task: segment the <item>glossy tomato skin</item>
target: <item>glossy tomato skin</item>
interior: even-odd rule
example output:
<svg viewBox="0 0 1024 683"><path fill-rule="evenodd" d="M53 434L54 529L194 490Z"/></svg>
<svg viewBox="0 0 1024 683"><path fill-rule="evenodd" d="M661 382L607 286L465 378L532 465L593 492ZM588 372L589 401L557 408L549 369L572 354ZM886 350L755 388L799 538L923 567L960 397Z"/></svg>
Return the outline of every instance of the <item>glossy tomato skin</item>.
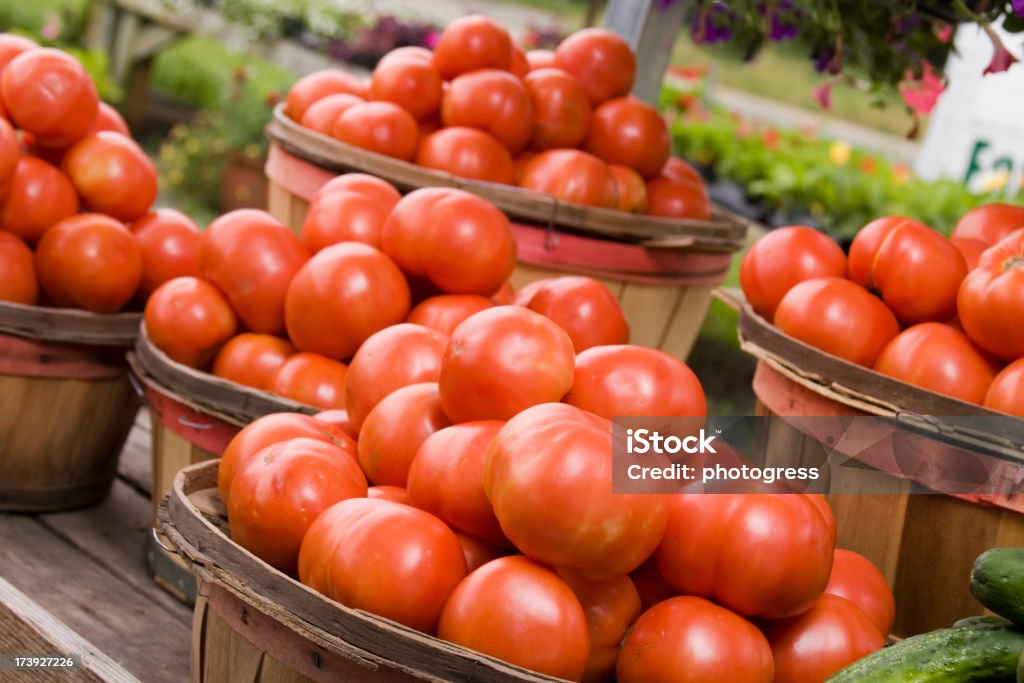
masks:
<svg viewBox="0 0 1024 683"><path fill-rule="evenodd" d="M282 363L268 379L264 388L268 391L323 410L332 409L340 409L345 407L345 390L347 378L347 365L338 361L312 352L300 352L292 355Z"/></svg>
<svg viewBox="0 0 1024 683"><path fill-rule="evenodd" d="M463 549L467 569L467 573L471 573L480 567L489 562L505 555L506 553L493 547L482 541L459 531L455 531L457 537Z"/></svg>
<svg viewBox="0 0 1024 683"><path fill-rule="evenodd" d="M449 336L459 324L472 315L486 309L491 308L497 305L493 300L477 295L453 295L449 294L431 297L417 304L410 312L406 322L421 325Z"/></svg>
<svg viewBox="0 0 1024 683"><path fill-rule="evenodd" d="M589 647L589 638L586 617L579 602L567 584L551 569L522 556L498 558L482 566L462 581L452 594L443 610L438 628L438 637L534 671L574 681L580 681L585 669Z"/></svg>
<svg viewBox="0 0 1024 683"><path fill-rule="evenodd" d="M83 66L67 53L51 48L39 48L26 51L15 58L3 69L0 87L7 116L19 128L32 134L41 146L53 148L64 148L85 136L97 115L99 99L95 85Z"/></svg>
<svg viewBox="0 0 1024 683"><path fill-rule="evenodd" d="M346 409L331 409L320 412L314 415L315 419L328 425L335 431L339 431L354 441L358 437L358 433L352 425Z"/></svg>
<svg viewBox="0 0 1024 683"><path fill-rule="evenodd" d="M393 205L383 204L374 197L352 191L335 191L317 197L311 204L302 228L301 235L302 242L311 253L316 253L330 245L348 241L360 242L379 248L382 229Z"/></svg>
<svg viewBox="0 0 1024 683"><path fill-rule="evenodd" d="M994 379L986 395L983 403L985 407L1012 415L1024 417L1024 359L1020 359L1004 367Z"/></svg>
<svg viewBox="0 0 1024 683"><path fill-rule="evenodd" d="M553 50L543 49L535 49L526 51L525 55L530 71L540 70L538 69L556 68L555 63L555 54Z"/></svg>
<svg viewBox="0 0 1024 683"><path fill-rule="evenodd" d="M142 272L142 259L138 242L121 222L101 214L81 214L62 221L45 232L36 249L36 269L42 288L57 306L73 306L99 313L115 313L129 301L138 289Z"/></svg>
<svg viewBox="0 0 1024 683"><path fill-rule="evenodd" d="M960 331L948 325L940 323L920 323L903 331L884 348L876 361L874 369L883 374L931 391L972 403L981 404L998 370L997 366Z"/></svg>
<svg viewBox="0 0 1024 683"><path fill-rule="evenodd" d="M950 238L950 242L958 249L965 260L968 270L972 270L978 265L981 255L989 248L989 244L979 239L969 238Z"/></svg>
<svg viewBox="0 0 1024 683"><path fill-rule="evenodd" d="M46 230L62 220L79 213L79 201L76 191L68 178L59 169L44 161L30 156L23 156L18 160L14 174L10 180L3 203L0 207L0 225L6 230L31 243L36 243Z"/></svg>
<svg viewBox="0 0 1024 683"><path fill-rule="evenodd" d="M861 286L869 289L874 288L872 274L875 258L879 249L892 231L898 227L907 224L925 227L922 223L902 216L885 216L870 222L857 232L852 242L849 250L848 275L850 279Z"/></svg>
<svg viewBox="0 0 1024 683"><path fill-rule="evenodd" d="M551 195L562 201L605 208L617 208L619 200L617 183L607 164L595 156L579 150L569 149L552 149L536 155L524 166L520 186Z"/></svg>
<svg viewBox="0 0 1024 683"><path fill-rule="evenodd" d="M706 402L704 392L698 379L685 363L661 350L629 345L594 346L576 356L573 385L564 399L566 403L608 419L618 416L701 416L706 415Z"/></svg>
<svg viewBox="0 0 1024 683"><path fill-rule="evenodd" d="M199 277L198 254L200 235L198 227L189 217L174 209L158 208L132 223L129 227L139 244L142 258L142 277L139 290L141 296L146 297L162 284L174 278L188 276Z"/></svg>
<svg viewBox="0 0 1024 683"><path fill-rule="evenodd" d="M385 485L379 486L371 486L368 490L367 497L373 499L382 499L406 505L410 505L408 494L406 489L402 487Z"/></svg>
<svg viewBox="0 0 1024 683"><path fill-rule="evenodd" d="M202 368L212 359L218 348L234 335L237 324L236 316L225 298L214 286L203 280L192 277L180 277L169 281L157 288L147 301L144 314L146 329L151 341L174 361L195 368Z"/></svg>
<svg viewBox="0 0 1024 683"><path fill-rule="evenodd" d="M819 349L860 365L872 366L884 347L900 332L898 322L888 307L861 287L843 278L826 277L807 280L791 288L780 302L773 321L783 332Z"/></svg>
<svg viewBox="0 0 1024 683"><path fill-rule="evenodd" d="M716 494L681 494L671 496L668 526L655 555L659 569L668 584L685 594L706 597L744 616L773 619L797 614L810 608L822 594L829 579L836 539L833 527L814 501L801 494Z"/></svg>
<svg viewBox="0 0 1024 683"><path fill-rule="evenodd" d="M340 501L351 498L366 497L367 483L357 464L336 445L313 439L297 438L270 446L256 453L237 473L232 481L227 507L232 540L281 571L293 574L297 571L300 545L309 527L321 512Z"/></svg>
<svg viewBox="0 0 1024 683"><path fill-rule="evenodd" d="M883 575L873 563L865 557L850 550L836 549L831 574L824 593L847 599L862 609L883 636L891 632L895 618L895 605L893 593Z"/></svg>
<svg viewBox="0 0 1024 683"><path fill-rule="evenodd" d="M656 109L636 98L623 97L605 101L594 110L585 144L586 150L609 163L625 165L632 168L646 178L652 178L658 175L671 153L671 142L667 126Z"/></svg>
<svg viewBox="0 0 1024 683"><path fill-rule="evenodd" d="M628 575L639 593L643 613L660 602L679 595L678 591L670 586L664 579L658 569L656 560L653 556Z"/></svg>
<svg viewBox="0 0 1024 683"><path fill-rule="evenodd" d="M648 201L647 196L647 187L642 177L632 168L616 164L609 164L609 170L617 185L618 203L617 208L621 211L636 213L646 213Z"/></svg>
<svg viewBox="0 0 1024 683"><path fill-rule="evenodd" d="M484 131L474 128L456 126L435 131L422 138L415 161L418 165L442 171L464 178L511 185L515 176L515 165L509 151L495 137Z"/></svg>
<svg viewBox="0 0 1024 683"><path fill-rule="evenodd" d="M577 354L591 347L605 345L626 344L629 340L629 326L622 308L609 289L599 281L585 276L565 276L553 280L537 292L526 307L551 319L569 334Z"/></svg>
<svg viewBox="0 0 1024 683"><path fill-rule="evenodd" d="M689 163L678 157L672 156L666 162L660 173L661 176L676 180L689 180L696 183L704 183L703 179L699 172Z"/></svg>
<svg viewBox="0 0 1024 683"><path fill-rule="evenodd" d="M435 116L440 106L442 94L442 77L431 59L424 59L421 55L397 54L391 53L383 57L373 71L370 84L370 95L374 100L389 101L401 106L420 122Z"/></svg>
<svg viewBox="0 0 1024 683"><path fill-rule="evenodd" d="M812 228L804 226L787 226L770 231L754 243L744 257L740 269L740 283L747 300L757 313L772 322L777 307L784 295L794 286L805 280L821 277L846 277L846 257L841 248L828 236Z"/></svg>
<svg viewBox="0 0 1024 683"><path fill-rule="evenodd" d="M349 242L333 245L319 252L296 274L288 288L285 306L287 327L291 340L301 350L315 352L336 359L348 359L370 335L405 318L409 310L410 296L408 285L395 263L384 254L368 245Z"/></svg>
<svg viewBox="0 0 1024 683"><path fill-rule="evenodd" d="M885 642L884 636L861 609L851 602L838 596L826 594L808 611L800 615L768 623L762 627L771 645L775 666L775 682L780 683L822 683L839 670L881 648Z"/></svg>
<svg viewBox="0 0 1024 683"><path fill-rule="evenodd" d="M3 274L0 284L0 300L29 305L36 305L39 294L33 254L30 248L20 239L11 233L0 231L0 270Z"/></svg>
<svg viewBox="0 0 1024 683"><path fill-rule="evenodd" d="M326 69L309 74L303 77L293 85L289 92L286 100L285 113L296 122L300 121L308 108L315 102L333 94L345 93L357 96L364 99L367 95L366 85L359 78L339 69Z"/></svg>
<svg viewBox="0 0 1024 683"><path fill-rule="evenodd" d="M569 405L555 403L530 407L509 420L493 440L485 462L484 486L504 533L523 553L539 561L576 570L585 578L608 579L632 571L649 557L663 535L668 517L668 502L664 497L645 494L612 494L611 422Z"/></svg>
<svg viewBox="0 0 1024 683"><path fill-rule="evenodd" d="M90 135L104 131L115 132L130 138L131 134L129 127L119 112L106 102L100 101L99 103L97 115L87 134Z"/></svg>
<svg viewBox="0 0 1024 683"><path fill-rule="evenodd" d="M391 102L374 101L351 106L341 113L336 122L332 132L334 137L348 144L380 154L411 162L415 155L418 145L419 130L415 118L406 110Z"/></svg>
<svg viewBox="0 0 1024 683"><path fill-rule="evenodd" d="M157 195L157 173L153 163L132 139L119 133L103 131L84 138L75 144L63 157L62 168L72 182L87 207L95 211L101 212L123 221L132 221L141 217L149 211Z"/></svg>
<svg viewBox="0 0 1024 683"><path fill-rule="evenodd" d="M326 135L333 136L334 127L341 114L351 107L365 102L364 98L348 93L335 93L318 100L308 107L302 116L301 125Z"/></svg>
<svg viewBox="0 0 1024 683"><path fill-rule="evenodd" d="M512 54L512 41L507 30L495 21L479 14L472 14L454 20L447 25L438 40L433 53L433 61L444 80L451 80L464 73L481 69L507 69L511 66Z"/></svg>
<svg viewBox="0 0 1024 683"><path fill-rule="evenodd" d="M454 423L490 419L508 419L530 406L560 400L572 386L574 353L571 338L550 319L520 307L502 306L485 310L470 317L456 328L451 337L443 359L439 381L441 398L445 411Z"/></svg>
<svg viewBox="0 0 1024 683"><path fill-rule="evenodd" d="M612 98L627 95L632 88L636 73L636 60L628 44L617 35L603 28L588 28L574 33L563 40L555 51L555 66L575 76L584 85L593 104L597 105Z"/></svg>
<svg viewBox="0 0 1024 683"><path fill-rule="evenodd" d="M958 239L976 239L992 246L1011 233L1024 227L1024 206L1001 203L991 203L974 208L963 215L957 223L952 232L951 238Z"/></svg>
<svg viewBox="0 0 1024 683"><path fill-rule="evenodd" d="M22 53L39 47L38 43L26 37L20 35L9 33L2 33L0 36L0 74L10 62Z"/></svg>
<svg viewBox="0 0 1024 683"><path fill-rule="evenodd" d="M591 106L587 91L575 77L558 68L531 70L522 81L531 100L536 123L530 142L530 148L541 151L554 148L577 147L584 142L590 124Z"/></svg>
<svg viewBox="0 0 1024 683"><path fill-rule="evenodd" d="M513 154L523 149L530 140L534 130L534 112L530 94L520 79L508 71L497 69L481 69L462 74L452 80L445 92L441 105L441 120L444 127L461 126L481 129L491 134Z"/></svg>
<svg viewBox="0 0 1024 683"><path fill-rule="evenodd" d="M958 293L957 308L964 331L982 349L1003 360L1011 362L1024 356L1024 328L1019 324L1024 317L1024 229L1012 233L983 254L976 269L966 277Z"/></svg>
<svg viewBox="0 0 1024 683"><path fill-rule="evenodd" d="M13 177L21 154L20 144L16 133L7 120L0 117L0 200L6 195L8 184Z"/></svg>
<svg viewBox="0 0 1024 683"><path fill-rule="evenodd" d="M775 670L770 647L766 639L754 625L736 614L699 597L683 596L671 598L655 605L640 616L627 635L617 661L617 680L621 683L639 683L656 680L672 683L702 683L706 681L728 680L732 683L773 683Z"/></svg>
<svg viewBox="0 0 1024 683"><path fill-rule="evenodd" d="M271 377L289 357L296 353L296 349L286 340L270 335L255 333L244 333L234 337L225 344L216 355L212 369L214 375L240 384L258 389L265 389Z"/></svg>
<svg viewBox="0 0 1024 683"><path fill-rule="evenodd" d="M639 593L631 579L625 575L606 581L593 581L581 578L570 570L558 569L559 576L570 586L583 608L587 621L590 638L590 650L583 678L584 683L607 683L614 681L616 664L622 643L630 627L642 613Z"/></svg>
<svg viewBox="0 0 1024 683"><path fill-rule="evenodd" d="M335 177L325 184L318 193L318 197L324 197L335 192L346 191L356 192L371 198L380 204L392 207L401 199L401 195L394 186L386 181L375 176L361 173L347 173Z"/></svg>
<svg viewBox="0 0 1024 683"><path fill-rule="evenodd" d="M660 217L699 220L709 220L711 216L711 207L706 188L702 181L698 182L687 179L680 180L660 176L652 179L646 184L647 199L645 214Z"/></svg>

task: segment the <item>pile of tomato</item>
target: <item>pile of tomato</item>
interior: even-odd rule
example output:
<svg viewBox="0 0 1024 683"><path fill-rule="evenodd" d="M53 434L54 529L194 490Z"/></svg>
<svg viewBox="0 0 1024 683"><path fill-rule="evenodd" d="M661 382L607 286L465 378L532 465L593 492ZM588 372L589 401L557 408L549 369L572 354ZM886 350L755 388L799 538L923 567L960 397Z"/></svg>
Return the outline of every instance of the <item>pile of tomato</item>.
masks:
<svg viewBox="0 0 1024 683"><path fill-rule="evenodd" d="M441 34L434 50L403 46L384 56L367 83L340 70L322 70L298 81L288 95L285 112L302 125L354 146L465 178L519 186L555 196L562 201L664 217L708 220L711 208L703 181L692 167L671 155L671 139L666 123L653 107L629 95L636 73L635 57L624 40L604 29L588 28L570 35L554 51L534 50L525 53L513 42L505 28L487 17L472 15L454 20Z"/></svg>
<svg viewBox="0 0 1024 683"><path fill-rule="evenodd" d="M788 334L829 353L922 388L1013 415L1024 416L1024 252L1024 207L996 203L975 208L962 217L949 238L911 218L891 216L874 220L857 233L847 255L828 237L802 225L780 229L763 236L745 256L741 269L741 287L754 309Z"/></svg>

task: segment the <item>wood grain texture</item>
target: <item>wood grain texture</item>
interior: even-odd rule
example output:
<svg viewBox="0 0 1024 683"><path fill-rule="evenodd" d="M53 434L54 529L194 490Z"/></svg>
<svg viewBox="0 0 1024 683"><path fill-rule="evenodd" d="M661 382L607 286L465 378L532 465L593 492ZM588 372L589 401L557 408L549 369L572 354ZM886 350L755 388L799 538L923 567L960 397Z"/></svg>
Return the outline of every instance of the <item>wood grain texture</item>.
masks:
<svg viewBox="0 0 1024 683"><path fill-rule="evenodd" d="M134 312L103 315L78 309L32 306L0 301L0 333L12 334L19 337L36 340L129 348L136 339L143 314Z"/></svg>

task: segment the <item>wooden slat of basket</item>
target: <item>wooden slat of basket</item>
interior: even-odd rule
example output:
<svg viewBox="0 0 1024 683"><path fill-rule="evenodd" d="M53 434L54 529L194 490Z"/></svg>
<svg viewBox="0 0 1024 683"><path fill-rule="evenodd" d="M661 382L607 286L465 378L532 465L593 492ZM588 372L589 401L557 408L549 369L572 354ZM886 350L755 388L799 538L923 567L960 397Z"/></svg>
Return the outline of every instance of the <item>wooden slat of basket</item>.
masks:
<svg viewBox="0 0 1024 683"><path fill-rule="evenodd" d="M39 341L70 342L84 345L130 347L136 340L142 318L142 313L121 313L110 315L103 315L77 309L30 306L8 302L0 302L0 332Z"/></svg>

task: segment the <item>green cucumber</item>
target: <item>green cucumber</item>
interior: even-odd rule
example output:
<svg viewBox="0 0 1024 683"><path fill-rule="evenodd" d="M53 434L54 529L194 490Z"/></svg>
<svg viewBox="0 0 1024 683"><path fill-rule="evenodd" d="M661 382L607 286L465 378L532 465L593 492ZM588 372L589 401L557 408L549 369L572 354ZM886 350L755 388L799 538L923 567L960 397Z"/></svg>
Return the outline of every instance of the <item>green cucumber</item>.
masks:
<svg viewBox="0 0 1024 683"><path fill-rule="evenodd" d="M971 574L970 589L975 598L988 609L1024 628L1024 548L994 548L983 553L976 559Z"/></svg>
<svg viewBox="0 0 1024 683"><path fill-rule="evenodd" d="M909 638L871 654L833 675L826 683L992 683L1016 681L1018 661L1024 648L1024 633L1003 619L974 620L962 626L930 632Z"/></svg>

